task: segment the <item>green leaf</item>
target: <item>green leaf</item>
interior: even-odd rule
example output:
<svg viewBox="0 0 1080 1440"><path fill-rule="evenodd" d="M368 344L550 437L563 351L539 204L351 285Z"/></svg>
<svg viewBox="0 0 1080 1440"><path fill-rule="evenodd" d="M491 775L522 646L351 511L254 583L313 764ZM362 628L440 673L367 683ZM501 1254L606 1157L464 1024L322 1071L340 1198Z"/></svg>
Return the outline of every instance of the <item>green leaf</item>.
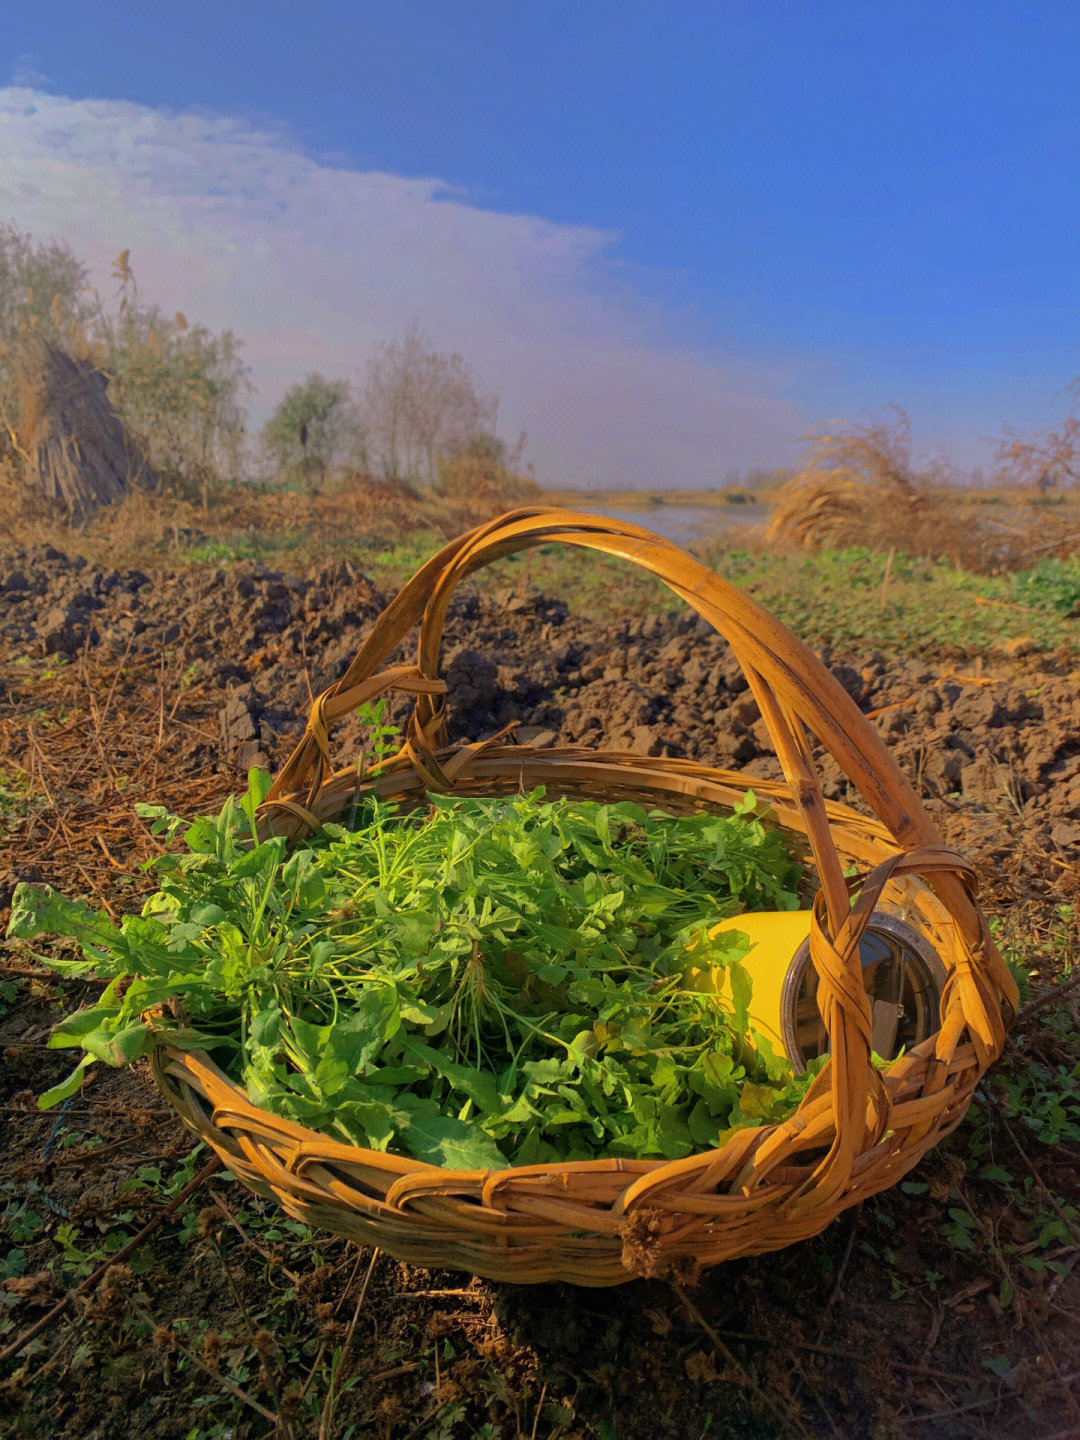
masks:
<svg viewBox="0 0 1080 1440"><path fill-rule="evenodd" d="M432 912L408 911L389 917L397 943L404 955L411 957L424 956L430 948L432 937L438 921L438 915Z"/></svg>
<svg viewBox="0 0 1080 1440"><path fill-rule="evenodd" d="M295 896L297 906L302 910L308 910L318 905L324 898L326 887L323 877L318 871L316 857L310 849L303 849L293 853L283 865L281 871L281 882L285 889Z"/></svg>
<svg viewBox="0 0 1080 1440"><path fill-rule="evenodd" d="M82 1038L82 1045L91 1055L116 1068L133 1063L148 1053L152 1047L152 1036L150 1027L143 1021L112 1032L105 1028L91 1031Z"/></svg>
<svg viewBox="0 0 1080 1440"><path fill-rule="evenodd" d="M703 1100L699 1100L691 1109L687 1118L688 1129L695 1146L699 1149L714 1146L722 1124Z"/></svg>
<svg viewBox="0 0 1080 1440"><path fill-rule="evenodd" d="M275 1002L253 1015L248 1024L248 1035L255 1044L268 1048L274 1048L278 1042L282 1017L280 1005Z"/></svg>
<svg viewBox="0 0 1080 1440"><path fill-rule="evenodd" d="M408 991L399 992L400 1013L403 1022L412 1025L427 1027L437 1022L443 1015L439 1008L419 1001L412 997ZM449 1018L448 1013L445 1018Z"/></svg>
<svg viewBox="0 0 1080 1440"><path fill-rule="evenodd" d="M499 1094L495 1080L489 1072L464 1066L453 1061L436 1049L409 1038L402 1045L405 1055L434 1070L448 1080L454 1088L474 1101L481 1111L488 1115L495 1115L503 1109L503 1097Z"/></svg>
<svg viewBox="0 0 1080 1440"><path fill-rule="evenodd" d="M333 1113L333 1126L353 1142L381 1152L386 1150L398 1132L398 1124L404 1117L404 1112L398 1107L376 1098L350 1099L335 1105Z"/></svg>
<svg viewBox="0 0 1080 1440"><path fill-rule="evenodd" d="M229 866L229 875L232 880L266 873L267 878L277 867L286 843L283 837L275 837L254 847Z"/></svg>
<svg viewBox="0 0 1080 1440"><path fill-rule="evenodd" d="M386 1043L396 1035L401 1026L401 1013L395 989L391 985L381 984L367 987L352 1002L349 1013L332 1027L330 1034L331 1045L348 1060L355 1071L372 1059Z"/></svg>
<svg viewBox="0 0 1080 1440"><path fill-rule="evenodd" d="M202 928L208 928L220 924L229 918L228 913L221 905L209 902L192 905L189 915L193 924Z"/></svg>
<svg viewBox="0 0 1080 1440"><path fill-rule="evenodd" d="M400 1130L401 1137L410 1154L427 1163L457 1170L482 1170L507 1168L508 1163L491 1138L478 1125L447 1116L413 1113L408 1115Z"/></svg>
<svg viewBox="0 0 1080 1440"><path fill-rule="evenodd" d="M739 1098L738 1109L745 1118L751 1120L760 1120L769 1117L777 1098L777 1092L771 1087L758 1085L748 1081L743 1085Z"/></svg>
<svg viewBox="0 0 1080 1440"><path fill-rule="evenodd" d="M996 1165L989 1164L982 1167L979 1172L979 1178L1010 1186L1014 1181L1011 1173Z"/></svg>
<svg viewBox="0 0 1080 1440"><path fill-rule="evenodd" d="M88 957L94 959L126 955L126 947L117 928L104 912L95 912L83 902L72 900L51 889L20 882L16 887L12 898L11 915L7 935L11 938L32 939L39 935L64 935L75 939ZM43 963L50 963L46 956Z"/></svg>
<svg viewBox="0 0 1080 1440"><path fill-rule="evenodd" d="M240 803L243 811L250 821L254 821L255 813L258 808L265 800L272 786L272 777L264 770L258 767L252 767L248 772L248 788Z"/></svg>
<svg viewBox="0 0 1080 1440"><path fill-rule="evenodd" d="M356 1074L375 1057L400 1026L400 1013L395 992L390 986L382 985L365 989L339 1021L318 1027L297 1016L288 1017L281 1038L286 1039L291 1035L296 1062L304 1070L316 1075L324 1057L328 1056L349 1075ZM337 1075L337 1070L328 1068L322 1072L327 1077Z"/></svg>
<svg viewBox="0 0 1080 1440"><path fill-rule="evenodd" d="M682 1158L692 1153L694 1147L687 1123L673 1106L661 1105L659 1115L658 1133L658 1147L661 1154L668 1159Z"/></svg>
<svg viewBox="0 0 1080 1440"><path fill-rule="evenodd" d="M155 820L170 818L167 808L162 805L136 802L134 808L137 815L141 818Z"/></svg>
<svg viewBox="0 0 1080 1440"><path fill-rule="evenodd" d="M425 1078L430 1072L430 1066L416 1064L412 1065L391 1065L368 1069L360 1079L365 1086L376 1085L387 1087L408 1087Z"/></svg>
<svg viewBox="0 0 1080 1440"><path fill-rule="evenodd" d="M331 1053L323 1056L316 1067L312 1077L314 1085L325 1097L331 1097L340 1090L352 1073L346 1060L338 1055Z"/></svg>
<svg viewBox="0 0 1080 1440"><path fill-rule="evenodd" d="M727 971L730 981L734 1008L733 1012L732 1027L737 1034L745 1033L749 1025L749 1008L752 997L753 983L749 971L736 960L727 965Z"/></svg>
<svg viewBox="0 0 1080 1440"><path fill-rule="evenodd" d="M185 832L184 839L189 851L196 855L216 855L219 851L219 830L212 820L202 819L194 822Z"/></svg>
<svg viewBox="0 0 1080 1440"><path fill-rule="evenodd" d="M47 1041L47 1048L63 1048L80 1047L84 1045L85 1037L116 1017L120 1013L118 1009L98 1005L78 1012L61 1020L52 1030Z"/></svg>
<svg viewBox="0 0 1080 1440"><path fill-rule="evenodd" d="M66 1100L79 1091L86 1070L93 1061L93 1057L86 1054L76 1067L65 1080L47 1090L38 1097L37 1103L39 1110L47 1110Z"/></svg>

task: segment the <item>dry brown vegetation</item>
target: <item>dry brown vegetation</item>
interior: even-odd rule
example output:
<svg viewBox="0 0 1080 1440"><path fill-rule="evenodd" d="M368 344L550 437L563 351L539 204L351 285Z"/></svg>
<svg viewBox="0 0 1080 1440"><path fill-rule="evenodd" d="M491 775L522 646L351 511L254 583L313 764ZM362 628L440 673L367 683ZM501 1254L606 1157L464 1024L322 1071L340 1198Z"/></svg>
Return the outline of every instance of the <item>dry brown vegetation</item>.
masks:
<svg viewBox="0 0 1080 1440"><path fill-rule="evenodd" d="M40 490L46 499L62 502L69 512L88 513L101 504L114 503L123 496L132 478L144 469L108 395L108 377L89 359L76 359L54 344L42 339L25 347L19 357L17 380L19 423L10 440L25 466L29 484Z"/></svg>
<svg viewBox="0 0 1080 1440"><path fill-rule="evenodd" d="M528 480L466 460L451 468L445 494L415 487L404 481L383 481L353 470L337 473L317 492L238 485L212 494L205 505L185 495L132 487L118 502L74 519L23 477L20 467L0 465L0 554L46 543L90 561L152 568L180 563L213 544L239 550L290 549L306 560L321 558L354 539L393 544L418 531L451 537L466 528L485 521L539 492Z"/></svg>
<svg viewBox="0 0 1080 1440"><path fill-rule="evenodd" d="M530 479L515 473L500 460L488 455L467 452L456 456L443 465L440 472L440 497L451 505L469 504L486 508L492 506L506 508L535 501L542 493L539 486Z"/></svg>
<svg viewBox="0 0 1080 1440"><path fill-rule="evenodd" d="M1021 485L1035 461L1006 475L1010 483L992 494L953 483L934 470L918 470L912 461L910 423L905 413L897 408L891 421L824 428L808 437L810 449L801 467L779 494L766 537L772 543L803 550L860 545L934 559L944 558L961 567L981 572L1021 568L1044 556L1066 557L1080 545L1080 511L1060 495L1055 509L1048 511L1048 497L1039 488ZM1043 453L1042 442L1025 442L1029 456Z"/></svg>

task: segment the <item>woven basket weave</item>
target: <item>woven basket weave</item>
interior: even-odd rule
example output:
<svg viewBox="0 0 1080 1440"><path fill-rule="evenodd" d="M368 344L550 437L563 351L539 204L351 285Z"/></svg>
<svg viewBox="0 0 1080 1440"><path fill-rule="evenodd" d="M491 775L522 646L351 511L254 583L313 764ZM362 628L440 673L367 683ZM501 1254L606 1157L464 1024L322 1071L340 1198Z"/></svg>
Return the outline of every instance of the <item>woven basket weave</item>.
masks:
<svg viewBox="0 0 1080 1440"><path fill-rule="evenodd" d="M521 508L448 544L418 572L380 616L345 676L316 699L305 733L264 803L263 824L280 834L303 836L354 801L356 768L332 770L329 735L336 719L390 690L416 695L404 745L365 788L407 800L425 794L496 795L539 786L574 798L630 799L675 813L731 807L751 784L786 829L808 841L819 887L813 907L810 950L832 1056L795 1113L783 1123L737 1131L722 1147L675 1161L608 1159L482 1171L456 1171L340 1143L259 1109L202 1054L159 1044L153 1062L157 1083L185 1121L244 1183L304 1222L383 1249L403 1260L522 1283L560 1280L591 1287L776 1249L817 1233L845 1208L893 1184L962 1119L979 1076L1000 1053L1018 998L975 900L972 869L947 848L880 739L835 678L777 620L673 544L631 524L557 510ZM553 541L623 557L658 576L730 642L764 718L786 780L774 783L684 760L574 747L537 750L500 741L449 745L445 685L439 677L440 643L450 595L462 578L510 552ZM862 980L857 944L875 906L899 907L939 954L947 976L937 1033L880 1071L871 1064L871 1008ZM876 819L823 799L810 736L836 759ZM418 662L378 668L419 621Z"/></svg>

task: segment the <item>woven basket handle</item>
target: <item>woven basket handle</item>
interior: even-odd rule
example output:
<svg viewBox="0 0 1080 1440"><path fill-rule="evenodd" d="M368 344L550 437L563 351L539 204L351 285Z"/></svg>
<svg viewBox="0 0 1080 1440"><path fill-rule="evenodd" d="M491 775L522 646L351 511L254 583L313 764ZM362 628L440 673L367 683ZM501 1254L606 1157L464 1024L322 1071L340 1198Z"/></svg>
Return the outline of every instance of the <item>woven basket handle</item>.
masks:
<svg viewBox="0 0 1080 1440"><path fill-rule="evenodd" d="M827 1155L814 1172L819 1189L847 1185L855 1158L882 1137L889 1112L887 1096L870 1063L870 1009L861 974L857 942L887 871L863 877L863 894L854 909L829 821L809 738L819 738L905 854L895 869L920 875L944 903L958 928L967 956L951 981L951 998L936 1048L943 1065L968 1029L967 1013L996 1010L977 1039L987 1053L997 1053L1003 1033L996 993L1015 1005L1015 993L973 898L972 882L958 858L945 851L937 830L878 735L837 680L786 628L744 594L667 540L633 524L556 509L517 509L450 542L411 579L381 615L343 678L317 698L304 736L267 796L267 807L278 805L314 828L319 822L309 811L330 763L328 731L335 717L391 688L417 697L403 749L389 767L411 763L425 784L457 774L475 752L467 746L447 756L446 687L438 672L446 611L455 587L469 574L513 552L556 541L628 559L659 578L728 640L758 703L811 847L821 883L812 921L811 956L820 980L833 1059L814 1085L830 1091L836 1130ZM417 663L377 669L415 624L420 623ZM980 957L997 990L983 995L977 972Z"/></svg>
<svg viewBox="0 0 1080 1440"><path fill-rule="evenodd" d="M419 570L380 616L345 675L316 700L306 733L276 781L270 799L318 791L328 767L327 729L336 716L391 688L418 695L407 742L420 763L447 743L445 684L439 676L440 647L447 609L454 590L468 575L514 552L544 544L562 543L621 557L656 575L729 641L763 714L778 759L804 820L818 870L832 927L839 932L850 906L842 866L830 832L807 732L816 735L903 849L943 844L938 832L880 738L841 685L790 631L751 599L674 544L632 523L556 509L522 508L480 526L449 543ZM417 622L421 631L416 665L375 672ZM950 874L940 876L941 898L965 919L971 905ZM975 914L962 926L971 945L980 939Z"/></svg>

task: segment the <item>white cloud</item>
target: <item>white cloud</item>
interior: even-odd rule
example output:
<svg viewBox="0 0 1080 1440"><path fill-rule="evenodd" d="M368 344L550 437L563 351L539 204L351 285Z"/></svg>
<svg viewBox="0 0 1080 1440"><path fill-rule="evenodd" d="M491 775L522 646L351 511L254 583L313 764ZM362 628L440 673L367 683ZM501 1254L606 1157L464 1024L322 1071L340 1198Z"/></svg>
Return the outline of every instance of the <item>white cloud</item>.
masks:
<svg viewBox="0 0 1080 1440"><path fill-rule="evenodd" d="M250 420L260 423L285 387L314 368L353 381L375 344L403 334L414 321L435 348L463 353L483 388L500 396L500 430L512 440L524 428L537 475L556 484L645 485L718 482L735 465L778 462L807 420L784 396L784 375L655 340L676 326L646 300L616 283L615 234L482 209L439 181L354 170L307 156L288 135L215 114L169 112L118 101L77 101L15 86L0 90L0 219L40 239L61 238L87 263L102 294L108 296L110 260L127 246L143 298L217 329L230 327L242 338L256 393Z"/></svg>

